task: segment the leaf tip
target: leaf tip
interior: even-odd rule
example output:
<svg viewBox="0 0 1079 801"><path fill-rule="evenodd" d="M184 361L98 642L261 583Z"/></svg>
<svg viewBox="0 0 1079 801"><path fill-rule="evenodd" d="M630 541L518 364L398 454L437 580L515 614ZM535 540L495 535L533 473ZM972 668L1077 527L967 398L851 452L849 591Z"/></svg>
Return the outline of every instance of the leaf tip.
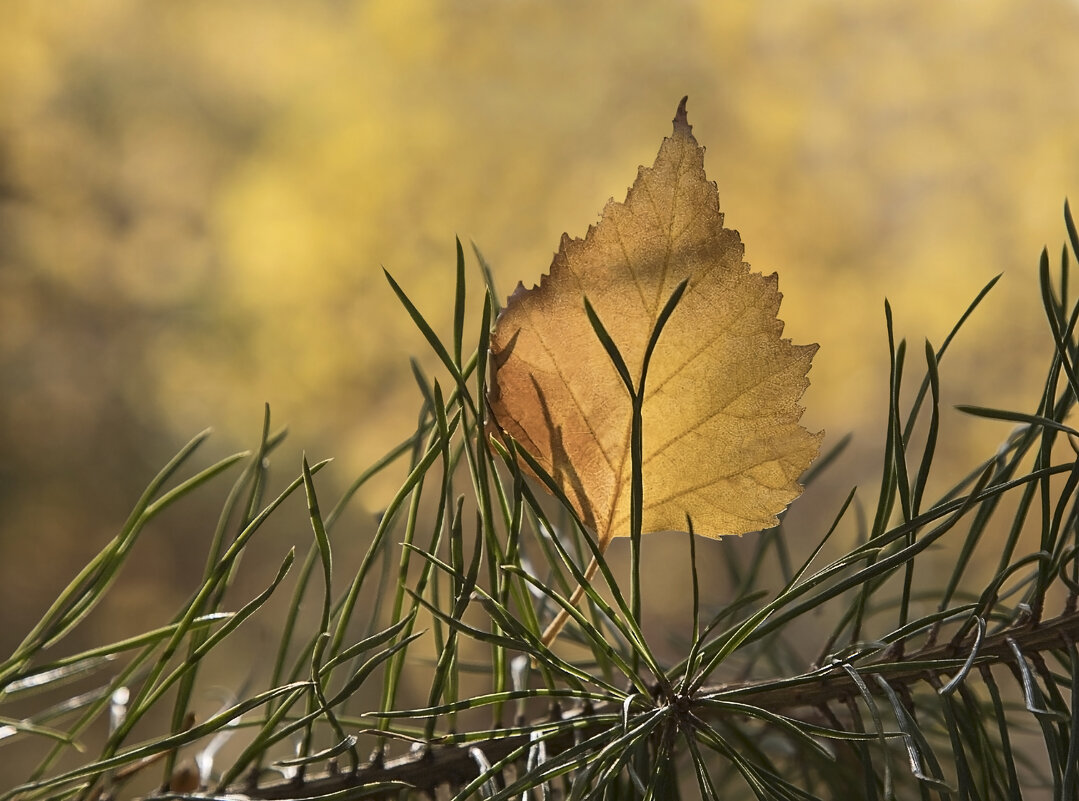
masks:
<svg viewBox="0 0 1079 801"><path fill-rule="evenodd" d="M688 122L687 111L687 107L688 96L684 96L679 103L673 122L675 134L684 129L685 133L690 133L692 129Z"/></svg>

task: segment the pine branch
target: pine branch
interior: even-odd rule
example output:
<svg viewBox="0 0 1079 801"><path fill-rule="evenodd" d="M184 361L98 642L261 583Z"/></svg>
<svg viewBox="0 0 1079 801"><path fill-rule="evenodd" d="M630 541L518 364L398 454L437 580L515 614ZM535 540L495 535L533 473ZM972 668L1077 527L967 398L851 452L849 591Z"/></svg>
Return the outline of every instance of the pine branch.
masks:
<svg viewBox="0 0 1079 801"><path fill-rule="evenodd" d="M461 786L480 775L480 767L474 752L477 748L491 765L517 752L523 759L532 743L529 731L479 740L447 743L448 737L431 746L383 764L369 764L349 773L331 772L301 781L290 780L259 786L246 785L229 788L228 795L258 799L313 798L389 782L401 782L429 792L442 785ZM895 659L888 651L878 660L852 665L860 675L879 675L892 687L908 688L918 682L952 676L960 671L1014 663L1016 650L1025 656L1038 654L1079 640L1079 612L1069 612L1038 625L1018 624L983 638L975 652L975 637L929 647ZM859 699L859 686L839 662L793 679L743 682L702 688L696 695L736 701L777 713L824 706ZM560 722L562 730L545 741L549 753L555 753L610 726L606 721L589 721L593 716L613 711L602 704L562 712L555 706L550 714L533 721L527 729L535 732ZM883 695L884 691L874 682L865 682L872 692ZM695 710L700 717L716 713ZM467 735L456 735L454 740L463 741ZM168 796L148 796L146 801Z"/></svg>
<svg viewBox="0 0 1079 801"><path fill-rule="evenodd" d="M499 799L571 786L572 797L664 797L657 789L679 780L689 756L703 797L714 798L739 776L758 797L858 797L857 783L894 798L893 781L919 783L922 794L955 792L959 797L1019 797L1026 751L1012 748L1010 732L1025 707L1037 720L1057 797L1079 799L1079 627L1076 529L1079 465L1051 465L1050 455L1079 390L1073 341L1079 313L1055 298L1043 258L1042 288L1057 347L1036 414L967 407L967 412L1024 423L993 456L925 512L921 495L933 459L939 406L938 362L960 322L939 350L926 345L926 378L906 422L899 413L905 343L895 344L888 313L891 365L890 422L878 508L855 549L809 577L805 574L849 510L854 491L801 569L794 569L783 532L760 536L751 562L726 554L735 599L702 630L696 552L689 519L693 638L685 659L665 669L658 663L638 623L636 589L627 603L599 549L579 525L558 526L533 494L512 448L487 450L485 406L471 397L466 380L477 378L482 399L493 301L487 297L476 357L462 365L458 308L453 359L412 304L401 297L455 380L452 395L416 373L425 401L416 433L355 482L332 513L321 515L311 468L259 511L266 454L276 443L266 418L259 452L228 495L200 591L166 628L49 663L40 652L73 629L109 588L138 533L156 513L235 462L228 459L165 492L162 487L198 441L189 446L152 484L124 531L73 583L0 671L2 696L64 682L98 669L110 657L141 648L65 731L48 727L58 713L51 708L0 729L56 740L27 783L1 796L46 799L74 793L100 801L115 798L122 782L160 761L172 787L140 799L190 798L217 751L212 743L197 756L198 770L173 765L179 746L234 732L238 715L228 709L177 738L202 656L263 605L288 572L290 553L271 586L233 614L219 611L240 555L259 526L294 489L304 486L315 539L295 587L268 691L242 703L244 711L266 704L262 731L203 798L306 799L400 797L406 787L433 797L448 787L486 797L504 780ZM362 564L338 601L332 592L330 528L348 499L366 479L406 452L413 456L407 479L381 516ZM374 737L410 740L412 752L391 760L382 748L364 765L336 710L378 669L385 675ZM972 511L948 586L928 603L939 611L912 622L916 559ZM395 700L420 607L432 615L435 664L427 708L401 711ZM975 602L953 606L1002 496L1019 495L995 577ZM506 702L571 696L580 705L502 728L458 731L457 712L491 706L500 721ZM595 661L582 667L537 649L538 622L554 603L571 614ZM821 656L809 669L782 638L791 624L836 598L845 603ZM345 647L346 631L376 559L385 563L375 593L396 597L388 627ZM492 692L462 699L457 642L462 636L491 646ZM180 676L170 738L132 747L125 742L133 726L162 700ZM109 715L110 738L97 762L58 774L57 761L92 723ZM895 631L866 642L869 614L894 605L876 596L902 580ZM422 488L441 460L441 487L428 546L418 540ZM476 496L476 534L469 561L462 497L453 490L458 465L467 465ZM271 747L298 732L304 737L299 756L276 765L296 770L282 781L262 769ZM553 692L528 688L527 676L509 669L507 653L544 653L537 662ZM777 558L788 589L746 617L746 609L769 595L762 565ZM1003 605L999 590L1019 569L1037 563L1018 604ZM764 672L751 657L726 684L716 684L736 653L770 657L770 679L740 680ZM304 641L295 625L297 610L313 599L321 600L321 623ZM931 398L928 442L920 459L910 442L923 398ZM610 590L609 596L590 586L578 566L589 548ZM567 511L573 506L532 457L518 454ZM1019 536L1040 510L1039 551L1021 552ZM311 732L328 722L337 745L311 754ZM1071 590L1060 617L1041 620L1044 599ZM588 587L591 617L565 598L574 584ZM391 729L390 719L421 722L421 740ZM231 541L223 537L244 493L248 506ZM490 618L479 628L463 618L475 599ZM396 552L394 532L404 541L395 585L389 565ZM905 753L911 771L896 778L888 765ZM186 641L189 655L175 672L171 660ZM1014 679L1002 695L992 667ZM458 248L458 298L463 294L462 253ZM904 523L885 531L901 503ZM1079 253L1079 236L1068 214L1069 237ZM309 576L322 564L322 594ZM372 630L385 618L377 607L370 614ZM639 550L632 549L631 571L641 568ZM296 692L278 705L274 699L291 686ZM500 456L513 482L499 477ZM946 619L951 640L938 643ZM435 737L436 723L455 733ZM907 466L921 464L912 484ZM1065 298L1067 260L1059 283ZM76 697L58 708L78 710ZM1034 453L1032 470L1018 473ZM291 710L306 699L306 714Z"/></svg>

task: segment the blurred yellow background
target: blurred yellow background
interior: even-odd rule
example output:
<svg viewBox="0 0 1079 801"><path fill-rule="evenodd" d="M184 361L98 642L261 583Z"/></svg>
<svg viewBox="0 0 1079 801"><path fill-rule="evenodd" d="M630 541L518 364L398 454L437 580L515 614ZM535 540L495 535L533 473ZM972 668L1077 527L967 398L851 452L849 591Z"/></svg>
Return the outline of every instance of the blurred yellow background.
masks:
<svg viewBox="0 0 1079 801"><path fill-rule="evenodd" d="M415 353L434 372L425 343L388 289L380 267L388 268L441 333L449 333L456 234L480 245L504 293L546 271L563 230L580 237L611 195L622 200L639 164L651 163L682 95L730 226L740 230L754 269L779 272L787 334L799 343L819 342L804 422L836 439L856 431L854 450L816 500L833 512L850 483L876 484L888 379L883 299L888 296L917 366L924 336L938 344L975 294L995 273L1007 273L943 363L945 400L1033 410L1050 349L1034 279L1043 243L1056 256L1064 239L1062 201L1079 190L1079 2L966 1L571 2L522 0L249 1L7 0L0 30L0 643L6 653L81 562L116 532L148 478L189 436L211 424L217 431L211 456L256 443L264 401L293 433L277 461L279 480L299 469L299 452L338 459L324 481L339 488L412 429L419 400L406 359ZM196 582L202 546L188 542L192 518L182 518L144 550L122 611L122 631L153 624ZM946 447L959 454L989 454L1007 427L948 414ZM373 513L387 501L386 482L362 493L358 507ZM307 542L310 534L299 508L284 541Z"/></svg>

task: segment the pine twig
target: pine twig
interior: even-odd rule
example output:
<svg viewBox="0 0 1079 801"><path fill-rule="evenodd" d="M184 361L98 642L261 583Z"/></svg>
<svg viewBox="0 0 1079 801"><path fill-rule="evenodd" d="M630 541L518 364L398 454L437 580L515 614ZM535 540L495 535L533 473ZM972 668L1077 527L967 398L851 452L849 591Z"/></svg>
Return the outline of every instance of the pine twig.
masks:
<svg viewBox="0 0 1079 801"><path fill-rule="evenodd" d="M429 747L379 765L365 765L350 773L328 773L299 782L291 780L264 785L229 788L229 796L270 801L289 798L314 798L385 782L401 782L429 792L442 785L461 786L480 775L473 749L479 749L491 764L529 746L531 736L526 733L456 743L436 742ZM954 642L928 647L899 658L887 658L855 665L862 675L880 675L890 686L904 688L940 674L953 674L963 667L987 667L1014 662L1015 656L1009 641L1015 643L1022 654L1038 654L1079 638L1079 613L1069 612L1036 626L1025 624L1007 628L984 638L973 661L969 659L974 636L959 643ZM860 694L851 675L838 663L819 672L809 680L761 680L700 688L698 696L721 697L775 712L788 712L799 709L819 710L831 702L856 701ZM566 729L545 742L552 754L573 744L574 740L595 734L608 723L589 723L589 716L611 711L602 705L552 713L531 722L533 730L561 722ZM883 690L875 683L867 683L872 691L883 694ZM698 710L701 715L717 713ZM149 796L143 801L154 801L155 796ZM566 725L577 719L580 725Z"/></svg>

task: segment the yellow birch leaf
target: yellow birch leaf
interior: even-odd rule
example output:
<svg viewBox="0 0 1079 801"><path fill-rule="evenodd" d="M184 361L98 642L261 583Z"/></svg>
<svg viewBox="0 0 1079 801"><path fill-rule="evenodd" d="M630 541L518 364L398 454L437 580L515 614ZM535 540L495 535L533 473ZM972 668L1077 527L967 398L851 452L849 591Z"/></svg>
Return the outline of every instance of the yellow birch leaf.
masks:
<svg viewBox="0 0 1079 801"><path fill-rule="evenodd" d="M630 395L585 313L584 298L590 303L624 359L635 387L639 387L646 348L661 311L681 281L689 284L662 331L649 365L642 408L643 532L685 529L688 514L697 533L714 537L741 534L777 525L777 515L803 490L796 480L817 455L822 435L802 428L799 400L808 385L807 373L817 345L795 345L783 337L777 276L750 272L738 232L723 227L716 184L706 179L703 152L690 130L683 98L675 117L673 135L664 139L653 167L641 167L624 203L609 201L598 224L589 228L584 240L564 236L549 273L532 290L519 285L498 319L492 338L491 405L497 422L551 474L604 550L613 537L630 535L632 405Z"/></svg>

